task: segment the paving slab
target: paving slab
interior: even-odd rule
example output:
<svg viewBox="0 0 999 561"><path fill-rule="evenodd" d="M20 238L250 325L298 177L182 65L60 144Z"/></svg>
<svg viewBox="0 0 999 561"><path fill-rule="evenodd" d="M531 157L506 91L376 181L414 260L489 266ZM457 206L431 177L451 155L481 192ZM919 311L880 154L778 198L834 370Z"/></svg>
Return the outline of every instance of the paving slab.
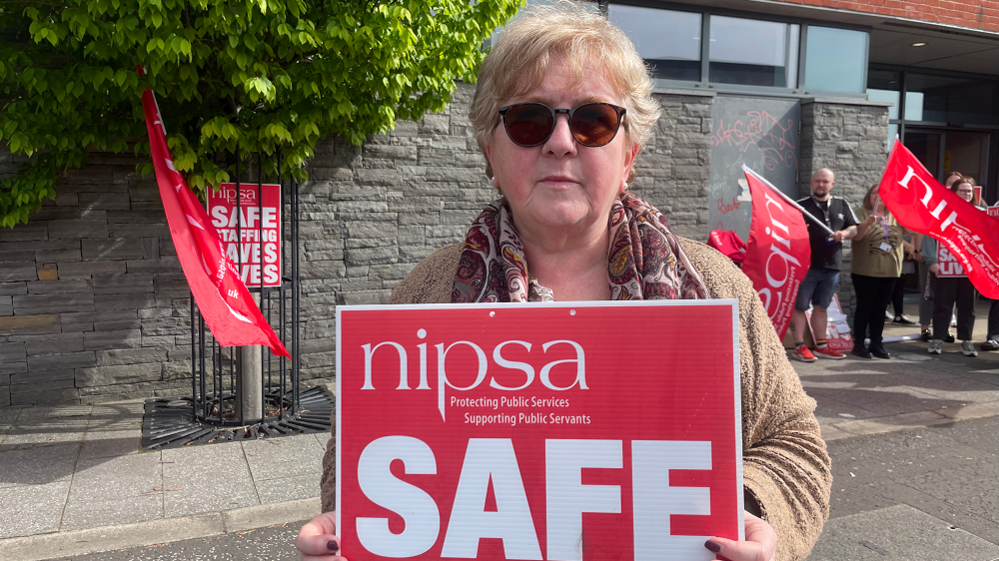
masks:
<svg viewBox="0 0 999 561"><path fill-rule="evenodd" d="M939 561L943 559L969 561L992 561L999 556L998 546L908 505L897 505L885 508L830 520L826 524L822 534L807 561L881 561L885 559L904 559L908 561Z"/></svg>
<svg viewBox="0 0 999 561"><path fill-rule="evenodd" d="M53 443L49 444L7 449L0 448L0 488L35 486L61 481L69 481L75 469L80 447L80 443Z"/></svg>
<svg viewBox="0 0 999 561"><path fill-rule="evenodd" d="M164 492L163 469L159 452L136 454L110 458L102 458L87 460L80 460L73 478L73 486L69 498L69 504L84 504L91 502L132 497L140 497Z"/></svg>
<svg viewBox="0 0 999 561"><path fill-rule="evenodd" d="M106 498L89 502L70 501L66 506L63 515L60 531L63 532L135 523L163 518L164 504L162 492L152 492L148 495L112 498Z"/></svg>
<svg viewBox="0 0 999 561"><path fill-rule="evenodd" d="M290 500L305 499L320 496L321 470L299 475L255 481L255 484L261 504L272 504Z"/></svg>
<svg viewBox="0 0 999 561"><path fill-rule="evenodd" d="M884 433L907 429L911 429L953 422L954 420L932 411L918 411L909 413L903 413L891 416L836 423L837 428L858 436Z"/></svg>
<svg viewBox="0 0 999 561"><path fill-rule="evenodd" d="M67 480L37 485L0 488L0 524L0 539L13 537L58 532L63 510L71 481ZM23 508L12 508L11 505L20 505ZM23 507L30 504L30 508Z"/></svg>
<svg viewBox="0 0 999 561"><path fill-rule="evenodd" d="M298 435L287 437L258 439L241 443L254 480L258 482L262 480L281 478L312 473L321 472L322 466L323 449L311 435Z"/></svg>
<svg viewBox="0 0 999 561"><path fill-rule="evenodd" d="M0 407L0 425L9 425L14 424L15 420L24 409L25 408L16 406L12 407Z"/></svg>
<svg viewBox="0 0 999 561"><path fill-rule="evenodd" d="M967 420L995 416L999 415L999 402L993 401L994 402L974 403L953 407L946 407L933 410L942 415L961 420Z"/></svg>
<svg viewBox="0 0 999 561"><path fill-rule="evenodd" d="M0 542L0 559L9 559L21 561L38 561L73 555L110 551L135 546L204 537L224 532L221 513L216 512L195 516L158 520L53 534L34 535Z"/></svg>
<svg viewBox="0 0 999 561"><path fill-rule="evenodd" d="M141 400L119 403L95 405L89 414L87 428L88 432L141 428L144 411L144 404Z"/></svg>
<svg viewBox="0 0 999 561"><path fill-rule="evenodd" d="M240 442L204 445L162 450L164 488L166 492L164 502L164 517L174 517L203 512L225 510L261 504Z"/></svg>
<svg viewBox="0 0 999 561"><path fill-rule="evenodd" d="M80 454L80 460L86 460L98 458L116 457L137 454L141 451L141 427L125 430L114 430L88 431L85 435Z"/></svg>
<svg viewBox="0 0 999 561"><path fill-rule="evenodd" d="M82 425L79 430L73 431L40 427L26 427L22 425L14 425L0 445L0 452L8 450L33 448L50 445L71 443L79 446L83 439L85 433Z"/></svg>

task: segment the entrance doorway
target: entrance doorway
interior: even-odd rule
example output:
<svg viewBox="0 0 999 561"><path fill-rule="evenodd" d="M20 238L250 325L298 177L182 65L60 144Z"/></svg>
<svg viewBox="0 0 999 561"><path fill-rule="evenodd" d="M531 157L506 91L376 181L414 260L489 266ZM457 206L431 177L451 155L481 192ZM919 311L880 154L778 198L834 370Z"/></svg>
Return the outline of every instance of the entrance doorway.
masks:
<svg viewBox="0 0 999 561"><path fill-rule="evenodd" d="M927 168L938 180L943 181L947 172L956 170L967 176L973 177L979 185L986 185L985 194L991 200L995 195L995 186L987 185L986 175L988 167L990 133L978 131L927 129L929 128L905 127L904 144Z"/></svg>

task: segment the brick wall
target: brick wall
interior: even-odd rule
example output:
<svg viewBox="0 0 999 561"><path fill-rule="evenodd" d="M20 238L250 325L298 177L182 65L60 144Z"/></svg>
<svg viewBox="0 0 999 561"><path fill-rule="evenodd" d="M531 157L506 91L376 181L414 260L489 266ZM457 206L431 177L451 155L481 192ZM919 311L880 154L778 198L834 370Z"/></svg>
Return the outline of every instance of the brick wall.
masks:
<svg viewBox="0 0 999 561"><path fill-rule="evenodd" d="M95 155L88 166L59 181L58 196L26 225L0 230L0 405L86 403L125 398L184 394L190 391L190 343L188 291L169 234L154 180L137 176L132 158ZM309 166L310 180L301 187L301 366L303 379L331 379L335 369L335 305L385 303L393 287L422 259L436 249L460 241L471 221L497 194L485 176L484 160L475 142L467 116L473 89L462 85L447 110L416 123L400 122L390 134L374 137L359 148L336 138L321 144ZM638 164L633 190L663 210L680 234L705 240L707 233L707 201L712 97L659 95L665 113ZM0 159L0 173L10 173L15 163Z"/></svg>
<svg viewBox="0 0 999 561"><path fill-rule="evenodd" d="M835 185L832 193L846 199L855 210L859 208L868 189L881 179L887 159L886 146L888 131L888 109L885 104L832 99L802 100L801 121L801 141L799 194L802 198L811 194L810 179L813 172L822 168L829 168L835 173ZM856 298L849 278L850 266L850 243L844 246L844 264L839 293L840 302L848 316L852 316Z"/></svg>
<svg viewBox="0 0 999 561"><path fill-rule="evenodd" d="M847 0L774 0L778 2L808 6L815 6L902 18L993 32L999 32L999 4L993 0L861 0L857 1Z"/></svg>

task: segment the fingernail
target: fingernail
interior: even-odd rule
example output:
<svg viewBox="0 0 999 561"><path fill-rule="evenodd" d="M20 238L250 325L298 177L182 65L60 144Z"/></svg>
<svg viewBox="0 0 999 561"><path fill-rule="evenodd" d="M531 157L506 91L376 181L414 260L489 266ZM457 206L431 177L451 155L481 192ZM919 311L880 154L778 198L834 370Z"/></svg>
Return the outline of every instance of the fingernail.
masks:
<svg viewBox="0 0 999 561"><path fill-rule="evenodd" d="M338 542L334 540L330 540L329 542L328 540L327 546L328 550L334 552L338 551L339 547ZM713 550L716 551L718 550Z"/></svg>
<svg viewBox="0 0 999 561"><path fill-rule="evenodd" d="M721 549L721 545L719 543L709 540L704 544L707 549L717 554Z"/></svg>

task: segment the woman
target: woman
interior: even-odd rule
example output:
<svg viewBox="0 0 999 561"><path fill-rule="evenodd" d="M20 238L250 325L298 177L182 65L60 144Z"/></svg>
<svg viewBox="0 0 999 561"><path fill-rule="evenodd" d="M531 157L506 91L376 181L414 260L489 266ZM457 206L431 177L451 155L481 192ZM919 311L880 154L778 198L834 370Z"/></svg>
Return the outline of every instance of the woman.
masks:
<svg viewBox="0 0 999 561"><path fill-rule="evenodd" d="M889 359L890 355L881 344L886 310L892 296L895 284L902 271L903 253L903 229L883 204L878 195L880 185L876 184L869 189L857 214L861 222L852 241L852 278L857 299L854 315L854 347L851 354L868 359L874 357ZM865 348L864 341L869 328L870 344Z"/></svg>
<svg viewBox="0 0 999 561"><path fill-rule="evenodd" d="M740 302L740 353L743 395L744 483L749 511L745 514L746 540L739 542L713 537L704 544L711 554L734 561L803 560L816 539L827 515L830 480L829 461L813 412L815 401L806 396L748 279L725 257L704 245L675 237L658 211L625 191L634 161L660 115L647 70L628 38L602 16L562 6L534 9L506 29L482 65L470 116L476 137L488 163L487 172L502 197L487 207L469 229L464 244L447 247L424 260L393 292L392 303L415 303L662 298L738 298ZM325 513L304 526L296 542L305 559L331 558L337 545L333 513ZM322 489L324 511L335 505L335 444L332 438L324 462Z"/></svg>
<svg viewBox="0 0 999 561"><path fill-rule="evenodd" d="M919 311L920 318L921 340L928 342L933 338L930 324L933 316L935 285L936 276L929 272L929 266L921 253L923 234L916 234L912 240L916 249L915 258L918 264L917 271L919 278L919 290L921 297ZM949 189L964 176L960 171L952 170L945 177L945 186ZM948 330L944 341L952 344L955 340ZM952 320L948 325L954 324Z"/></svg>
<svg viewBox="0 0 999 561"><path fill-rule="evenodd" d="M939 252L947 251L931 236L924 236L923 240L922 251L930 272L936 277L933 316L933 336L928 349L929 354L942 354L942 346L947 333L953 307L957 303L957 335L962 341L961 352L966 356L974 357L978 354L972 342L977 294L976 290L959 265L955 270L952 266L953 261L948 261L947 270L941 268ZM974 179L967 177L963 177L951 185L951 190L969 204L973 204L974 196Z"/></svg>

